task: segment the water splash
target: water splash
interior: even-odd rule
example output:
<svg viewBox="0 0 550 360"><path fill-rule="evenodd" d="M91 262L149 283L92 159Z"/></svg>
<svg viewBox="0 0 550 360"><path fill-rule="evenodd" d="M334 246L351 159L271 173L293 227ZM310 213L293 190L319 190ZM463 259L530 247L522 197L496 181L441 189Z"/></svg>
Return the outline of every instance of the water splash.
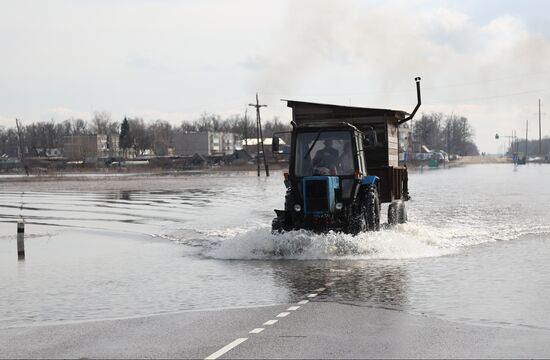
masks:
<svg viewBox="0 0 550 360"><path fill-rule="evenodd" d="M223 231L213 231L208 233L209 245L205 248L203 255L210 258L223 259L291 259L307 260L330 259L407 259L425 257L441 256L453 253L463 246L470 245L457 240L462 233L411 224L404 224L377 232L367 232L354 236L347 234L331 232L324 234L317 234L304 230L287 232L282 234L272 234L269 227L264 226L251 229L231 229Z"/></svg>
<svg viewBox="0 0 550 360"><path fill-rule="evenodd" d="M196 231L202 236L184 239L180 237L177 242L185 245L202 246L201 254L206 258L240 260L276 260L283 259L306 260L337 260L341 259L354 260L377 259L411 259L443 256L459 252L463 249L488 242L504 241L516 239L528 233L550 233L550 227L542 225L536 228L515 229L507 231L500 229L495 232L479 228L467 227L460 223L455 226L437 227L422 224L408 223L386 228L378 232L366 232L355 236L331 231L325 234L318 234L304 230L287 232L280 234L272 234L268 225L256 225L250 228L232 228L220 230Z"/></svg>

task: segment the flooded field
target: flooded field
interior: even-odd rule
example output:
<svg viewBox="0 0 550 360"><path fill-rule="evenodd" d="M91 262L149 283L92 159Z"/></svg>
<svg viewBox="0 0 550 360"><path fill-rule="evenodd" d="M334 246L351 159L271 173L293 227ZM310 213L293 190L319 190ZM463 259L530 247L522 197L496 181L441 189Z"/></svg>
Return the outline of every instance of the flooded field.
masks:
<svg viewBox="0 0 550 360"><path fill-rule="evenodd" d="M275 236L269 232L274 209L282 207L284 192L281 172L257 179L254 173L232 173L181 175L88 176L84 179L38 179L0 178L0 327L5 327L140 316L179 311L288 303L332 279L340 279L322 300L381 307L469 323L550 329L550 302L550 216L548 210L550 166L528 165L514 169L512 164L471 166L410 173L411 199L408 205L409 223L375 233L366 233L356 237L333 233L318 236L307 232L293 232ZM26 219L26 260L17 261L15 222L20 215Z"/></svg>

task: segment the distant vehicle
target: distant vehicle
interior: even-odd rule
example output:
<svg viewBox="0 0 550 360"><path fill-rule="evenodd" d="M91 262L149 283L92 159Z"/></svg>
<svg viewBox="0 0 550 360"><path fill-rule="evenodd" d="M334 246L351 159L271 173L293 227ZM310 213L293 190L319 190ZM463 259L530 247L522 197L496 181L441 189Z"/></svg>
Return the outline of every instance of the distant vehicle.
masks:
<svg viewBox="0 0 550 360"><path fill-rule="evenodd" d="M355 234L365 231L379 231L381 203L390 203L387 220L391 224L404 223L407 219L405 201L409 199L407 168L398 166L398 126L413 118L421 104L420 89L420 78L415 78L418 102L411 115L403 111L343 106L287 100L287 105L293 109L292 133L289 169L284 182L287 189L283 210L275 210L276 216L271 224L274 233L299 229L307 229L319 232L332 230ZM278 152L278 136L273 136L272 151Z"/></svg>

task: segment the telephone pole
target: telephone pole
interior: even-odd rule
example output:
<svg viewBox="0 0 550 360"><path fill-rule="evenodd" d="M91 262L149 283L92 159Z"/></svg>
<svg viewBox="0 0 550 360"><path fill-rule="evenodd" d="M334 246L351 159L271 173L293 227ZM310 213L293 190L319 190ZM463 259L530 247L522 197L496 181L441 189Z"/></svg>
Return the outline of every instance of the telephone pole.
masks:
<svg viewBox="0 0 550 360"><path fill-rule="evenodd" d="M539 150L538 155L541 156L542 154L542 148L541 131L541 101L539 98Z"/></svg>
<svg viewBox="0 0 550 360"><path fill-rule="evenodd" d="M249 104L249 106L256 108L256 114L257 120L256 125L257 129L256 133L257 137L257 176L260 176L260 158L259 160L260 152L260 141L261 143L261 147L263 155L263 159L265 168L266 176L269 176L269 171L265 151L263 139L263 135L261 123L260 110L261 107L267 107L267 105L260 105L259 102L258 93L256 93L256 104Z"/></svg>
<svg viewBox="0 0 550 360"><path fill-rule="evenodd" d="M529 120L525 120L525 161L527 161L527 153L529 150Z"/></svg>
<svg viewBox="0 0 550 360"><path fill-rule="evenodd" d="M248 120L247 116L248 108L245 108L244 123L244 138L245 148L248 152L248 147L247 149L248 143L247 144L248 135Z"/></svg>

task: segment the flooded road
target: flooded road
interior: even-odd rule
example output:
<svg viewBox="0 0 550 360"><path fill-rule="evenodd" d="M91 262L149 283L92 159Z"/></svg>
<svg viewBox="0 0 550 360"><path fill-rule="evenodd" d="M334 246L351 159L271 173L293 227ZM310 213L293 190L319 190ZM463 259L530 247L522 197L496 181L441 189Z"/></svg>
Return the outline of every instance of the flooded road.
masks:
<svg viewBox="0 0 550 360"><path fill-rule="evenodd" d="M356 237L340 234L315 235L307 232L293 232L276 236L269 233L274 208L282 207L284 192L281 172L259 180L253 173L222 173L214 175L164 176L90 177L84 181L71 180L27 182L0 179L0 304L0 327L131 317L189 310L284 304L296 301L308 290L339 279L319 300L386 308L472 324L550 329L550 305L546 300L550 295L550 216L547 203L550 198L550 166L528 165L516 169L511 165L485 165L410 173L410 186L412 199L408 204L409 223L375 233L367 233ZM26 219L26 260L18 263L16 253L16 220L20 215Z"/></svg>

